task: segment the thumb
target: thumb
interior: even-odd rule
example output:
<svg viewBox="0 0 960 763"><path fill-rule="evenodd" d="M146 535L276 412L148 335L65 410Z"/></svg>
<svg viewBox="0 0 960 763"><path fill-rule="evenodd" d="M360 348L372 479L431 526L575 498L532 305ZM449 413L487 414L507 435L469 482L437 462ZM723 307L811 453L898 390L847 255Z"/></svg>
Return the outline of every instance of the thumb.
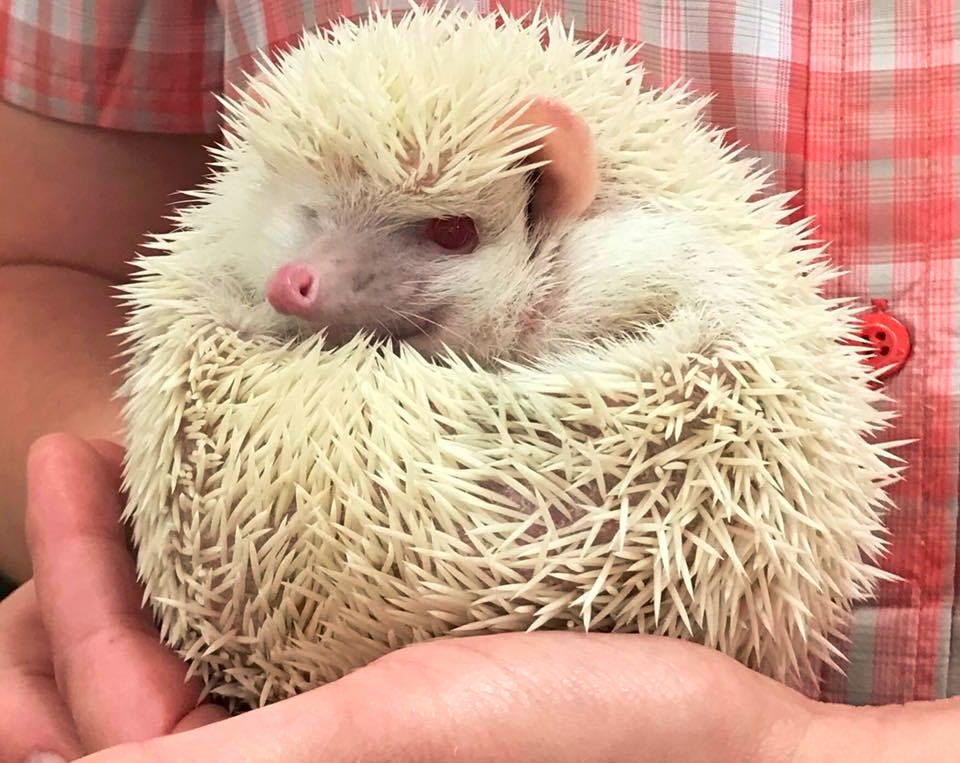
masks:
<svg viewBox="0 0 960 763"><path fill-rule="evenodd" d="M130 740L146 739L205 723L226 714L214 705L196 705L200 688L196 680L185 682L186 666L172 651L165 649L141 604L142 594L120 521L119 460L122 452L103 443L93 446L70 435L47 435L32 445L28 465L28 503L26 512L29 543L33 560L39 614L50 643L52 666L60 693L69 709L84 749L93 750Z"/></svg>

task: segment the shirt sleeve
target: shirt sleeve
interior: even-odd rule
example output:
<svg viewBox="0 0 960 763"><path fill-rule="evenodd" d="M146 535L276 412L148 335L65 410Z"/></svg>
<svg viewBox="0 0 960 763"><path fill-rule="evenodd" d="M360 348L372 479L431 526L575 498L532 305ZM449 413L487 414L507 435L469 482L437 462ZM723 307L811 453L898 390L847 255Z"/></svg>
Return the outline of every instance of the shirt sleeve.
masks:
<svg viewBox="0 0 960 763"><path fill-rule="evenodd" d="M222 18L216 0L0 0L0 97L8 103L45 116L71 122L132 131L178 133L210 132L216 129L218 105L215 97L222 90L224 33Z"/></svg>

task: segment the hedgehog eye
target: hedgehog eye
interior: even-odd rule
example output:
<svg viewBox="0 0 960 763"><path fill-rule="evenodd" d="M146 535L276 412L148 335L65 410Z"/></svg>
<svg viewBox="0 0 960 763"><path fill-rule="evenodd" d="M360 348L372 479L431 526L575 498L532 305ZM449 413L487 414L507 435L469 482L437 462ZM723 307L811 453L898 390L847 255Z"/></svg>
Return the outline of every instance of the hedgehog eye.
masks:
<svg viewBox="0 0 960 763"><path fill-rule="evenodd" d="M301 218L307 221L315 221L319 215L318 211L314 208L305 204L298 205L298 211Z"/></svg>
<svg viewBox="0 0 960 763"><path fill-rule="evenodd" d="M427 224L425 232L425 237L444 249L463 253L472 252L477 246L479 237L473 218L463 216L457 217L440 217L431 219Z"/></svg>

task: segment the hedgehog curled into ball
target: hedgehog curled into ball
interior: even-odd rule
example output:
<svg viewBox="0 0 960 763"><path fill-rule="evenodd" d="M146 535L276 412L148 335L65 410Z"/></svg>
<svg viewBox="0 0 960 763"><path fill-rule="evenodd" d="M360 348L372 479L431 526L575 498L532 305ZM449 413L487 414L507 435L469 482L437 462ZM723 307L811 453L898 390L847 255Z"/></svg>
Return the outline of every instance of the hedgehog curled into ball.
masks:
<svg viewBox="0 0 960 763"><path fill-rule="evenodd" d="M226 105L227 136L197 204L177 210L177 229L153 241L162 254L139 259L140 276L124 290L130 307L124 412L128 450L126 482L140 574L166 642L180 652L210 691L257 705L314 688L405 644L441 637L543 628L646 632L697 640L791 685L816 680L818 667L839 659L835 643L853 603L870 595L885 573L875 565L883 550L892 445L873 441L892 416L853 347L855 307L819 292L836 273L810 238L809 221L786 224L788 196L768 194L767 177L701 120L704 101L679 88L646 89L634 49L578 41L559 19L518 20L436 7L308 34Z"/></svg>

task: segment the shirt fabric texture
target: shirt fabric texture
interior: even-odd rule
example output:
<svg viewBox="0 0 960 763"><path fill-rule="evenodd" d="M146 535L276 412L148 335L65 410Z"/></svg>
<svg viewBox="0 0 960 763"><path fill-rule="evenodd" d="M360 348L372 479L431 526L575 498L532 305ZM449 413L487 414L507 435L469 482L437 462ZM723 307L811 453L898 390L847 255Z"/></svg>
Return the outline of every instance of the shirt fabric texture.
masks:
<svg viewBox="0 0 960 763"><path fill-rule="evenodd" d="M831 293L889 300L889 311L908 327L915 351L901 372L886 383L900 413L890 439L918 439L899 453L908 463L907 478L892 490L898 509L887 517L892 543L883 567L903 577L902 582L883 584L876 601L857 607L850 623L845 676L826 670L820 699L855 704L877 704L960 695L960 617L958 613L957 510L960 445L960 249L957 242L960 205L960 0L545 0L542 10L560 14L583 35L645 43L640 53L651 87L687 79L695 91L715 94L706 116L775 171L773 191L795 190L802 215L815 217L819 238L831 243L830 256L847 274L832 286ZM342 15L361 19L373 5L359 0L0 0L0 99L57 119L126 130L168 132L214 132L219 124L216 95L240 84L258 54L295 42L304 27L322 26ZM536 0L508 0L500 5L516 16L536 10ZM479 11L492 10L486 0L477 0Z"/></svg>

